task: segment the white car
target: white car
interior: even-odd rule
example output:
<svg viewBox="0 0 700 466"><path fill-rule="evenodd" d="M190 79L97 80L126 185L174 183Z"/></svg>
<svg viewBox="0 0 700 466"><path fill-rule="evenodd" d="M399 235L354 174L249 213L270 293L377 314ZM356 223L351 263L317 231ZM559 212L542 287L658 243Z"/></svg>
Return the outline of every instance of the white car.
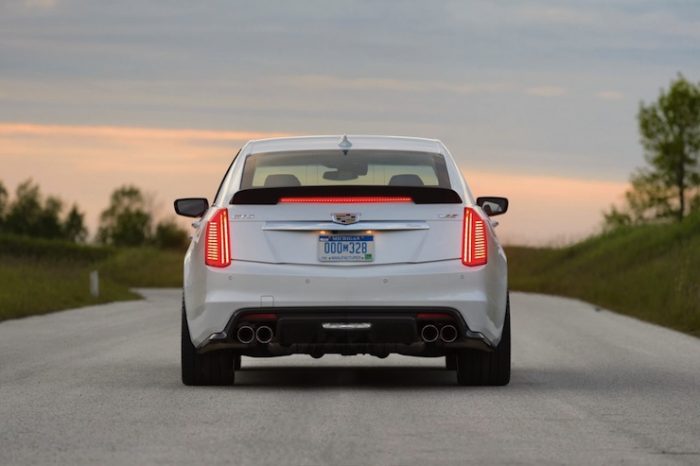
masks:
<svg viewBox="0 0 700 466"><path fill-rule="evenodd" d="M184 261L184 291L182 315L182 381L187 385L232 385L242 356L269 357L300 353L318 357L332 353L345 355L368 354L384 358L391 353L425 357L445 357L447 369L456 369L458 382L463 385L506 385L510 378L510 330L506 256L496 237L490 217L507 212L508 200L497 196L474 199L449 151L439 140L378 136L313 136L249 141L239 152L224 177L211 206L205 198L177 199L175 209L178 214L199 219Z"/></svg>

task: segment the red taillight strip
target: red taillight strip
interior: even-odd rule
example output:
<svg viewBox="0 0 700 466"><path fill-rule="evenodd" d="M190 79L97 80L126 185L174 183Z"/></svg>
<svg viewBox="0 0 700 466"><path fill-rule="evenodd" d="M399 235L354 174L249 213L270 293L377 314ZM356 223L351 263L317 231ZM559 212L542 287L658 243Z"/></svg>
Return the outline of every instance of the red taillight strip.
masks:
<svg viewBox="0 0 700 466"><path fill-rule="evenodd" d="M269 321L277 319L277 314L273 313L253 313L245 315L240 319L243 321Z"/></svg>
<svg viewBox="0 0 700 466"><path fill-rule="evenodd" d="M319 203L323 204L346 203L409 203L413 202L412 198L408 196L340 196L342 197L333 196L329 197L283 197L279 199L279 203Z"/></svg>
<svg viewBox="0 0 700 466"><path fill-rule="evenodd" d="M205 235L206 246L205 255L205 261L206 265L214 267L227 267L231 262L230 239L229 227L228 210L224 208L217 211L212 218L207 224Z"/></svg>
<svg viewBox="0 0 700 466"><path fill-rule="evenodd" d="M443 313L430 312L426 313L418 313L416 317L419 320L452 320L453 318L449 313Z"/></svg>
<svg viewBox="0 0 700 466"><path fill-rule="evenodd" d="M467 207L464 212L463 227L462 252L462 261L465 266L478 266L486 264L488 259L488 247L486 229L486 225L483 219L471 208Z"/></svg>

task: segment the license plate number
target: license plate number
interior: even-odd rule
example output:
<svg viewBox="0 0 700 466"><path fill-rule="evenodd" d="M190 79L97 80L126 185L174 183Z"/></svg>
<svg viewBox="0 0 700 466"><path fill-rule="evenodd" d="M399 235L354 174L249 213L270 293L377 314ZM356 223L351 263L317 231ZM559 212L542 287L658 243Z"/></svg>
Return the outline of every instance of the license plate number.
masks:
<svg viewBox="0 0 700 466"><path fill-rule="evenodd" d="M320 235L318 243L318 258L320 262L372 262L374 259L374 239L373 235Z"/></svg>

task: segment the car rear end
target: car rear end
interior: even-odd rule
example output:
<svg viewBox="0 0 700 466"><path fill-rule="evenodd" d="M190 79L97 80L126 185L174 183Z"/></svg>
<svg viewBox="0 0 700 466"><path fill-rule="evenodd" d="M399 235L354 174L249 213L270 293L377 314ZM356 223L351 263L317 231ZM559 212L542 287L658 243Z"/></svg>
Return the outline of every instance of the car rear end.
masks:
<svg viewBox="0 0 700 466"><path fill-rule="evenodd" d="M506 260L486 213L474 200L448 150L439 141L410 138L366 137L318 137L254 141L246 145L232 164L213 203L199 223L185 261L184 306L190 339L198 354L226 351L241 355L265 357L301 353L319 357L326 353L387 355L393 353L421 356L451 356L462 350L491 352L499 345L505 324L507 301Z"/></svg>

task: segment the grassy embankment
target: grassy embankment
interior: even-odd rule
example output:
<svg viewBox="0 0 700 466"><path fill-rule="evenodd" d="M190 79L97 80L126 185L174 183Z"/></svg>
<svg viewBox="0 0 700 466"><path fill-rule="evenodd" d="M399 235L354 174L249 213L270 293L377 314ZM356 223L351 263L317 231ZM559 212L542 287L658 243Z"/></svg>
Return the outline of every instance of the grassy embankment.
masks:
<svg viewBox="0 0 700 466"><path fill-rule="evenodd" d="M619 312L695 335L700 337L700 215L696 215L679 224L650 225L626 228L593 237L568 247L553 248L508 247L511 290L529 291L573 297Z"/></svg>
<svg viewBox="0 0 700 466"><path fill-rule="evenodd" d="M132 287L181 287L182 252L157 250L150 248L125 249L80 245L70 243L5 236L0 236L0 320L50 312L62 309L121 300L138 299L137 295L128 290ZM97 269L100 274L100 295L97 299L89 294L89 272Z"/></svg>

